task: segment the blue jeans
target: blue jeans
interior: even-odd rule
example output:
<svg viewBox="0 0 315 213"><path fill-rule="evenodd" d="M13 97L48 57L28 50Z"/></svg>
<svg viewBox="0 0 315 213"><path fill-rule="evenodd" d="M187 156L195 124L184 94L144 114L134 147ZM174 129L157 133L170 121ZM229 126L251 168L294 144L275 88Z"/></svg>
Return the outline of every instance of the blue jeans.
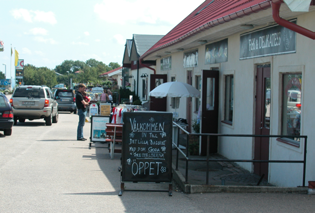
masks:
<svg viewBox="0 0 315 213"><path fill-rule="evenodd" d="M86 111L81 110L83 109L78 109L79 123L78 122L77 135L77 139L79 139L83 138L83 126L85 125Z"/></svg>

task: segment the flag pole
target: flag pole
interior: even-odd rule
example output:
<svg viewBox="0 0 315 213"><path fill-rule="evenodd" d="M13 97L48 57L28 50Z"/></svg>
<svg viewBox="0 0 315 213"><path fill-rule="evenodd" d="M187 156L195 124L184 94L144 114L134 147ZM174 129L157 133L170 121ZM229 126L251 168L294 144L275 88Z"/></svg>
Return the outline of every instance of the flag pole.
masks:
<svg viewBox="0 0 315 213"><path fill-rule="evenodd" d="M12 69L11 70L12 62L12 56L13 52L12 49L12 45L11 43L11 48L10 61L10 69L11 83L11 89L13 89L12 84L13 86L12 77L12 71L11 73Z"/></svg>

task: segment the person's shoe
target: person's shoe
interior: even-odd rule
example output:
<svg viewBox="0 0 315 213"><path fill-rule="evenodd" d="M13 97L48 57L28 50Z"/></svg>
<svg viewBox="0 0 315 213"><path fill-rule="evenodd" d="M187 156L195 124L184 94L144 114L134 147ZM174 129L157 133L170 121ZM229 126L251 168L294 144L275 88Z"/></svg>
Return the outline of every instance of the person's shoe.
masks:
<svg viewBox="0 0 315 213"><path fill-rule="evenodd" d="M81 138L76 140L80 141L84 141L88 139L82 138Z"/></svg>

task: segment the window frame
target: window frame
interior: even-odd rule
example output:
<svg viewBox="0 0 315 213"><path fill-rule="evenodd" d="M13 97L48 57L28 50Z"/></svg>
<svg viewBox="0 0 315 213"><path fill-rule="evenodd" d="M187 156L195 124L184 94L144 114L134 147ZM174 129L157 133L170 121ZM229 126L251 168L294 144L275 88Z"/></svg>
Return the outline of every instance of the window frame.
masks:
<svg viewBox="0 0 315 213"><path fill-rule="evenodd" d="M226 124L231 126L233 125L234 117L234 97L235 93L234 88L235 82L234 78L234 74L227 74L225 75L224 76L224 92L223 115L223 119L224 120L220 121ZM232 112L231 119L230 117L228 118L226 117L227 99L227 92L229 92L228 99L229 105L232 104ZM230 78L228 84L229 82L229 88L227 88L227 82L228 78ZM233 96L233 98L231 98L231 93ZM232 120L230 122L229 118L230 119ZM233 79L233 81L230 80ZM233 84L230 83L233 82ZM226 90L230 89L229 90L229 91Z"/></svg>
<svg viewBox="0 0 315 213"><path fill-rule="evenodd" d="M198 99L196 96L195 101L195 111L194 113L198 114L199 108L201 105L201 96L202 84L201 86L202 82L202 78L201 75L195 75L195 88L200 91L200 96ZM199 84L198 79L199 77L200 79L201 84ZM200 85L200 88L197 87Z"/></svg>
<svg viewBox="0 0 315 213"><path fill-rule="evenodd" d="M301 91L300 104L301 102L303 107L303 76L305 76L303 71L302 70L298 71L299 70L292 72L286 72L280 73L280 86L281 84L280 91L279 90L280 94L279 96L281 98L279 99L280 103L280 110L279 108L280 115L280 119L279 124L280 122L279 130L279 134L282 135L283 135L283 124L284 114L283 110L284 96L284 85L285 75L300 75L302 76ZM293 139L285 137L281 137L276 139L277 141L294 147L299 148L301 147L301 137L299 142ZM302 124L300 121L300 135L302 135ZM302 113L300 116L300 119L302 122L303 118ZM301 111L303 111L302 106L300 110Z"/></svg>

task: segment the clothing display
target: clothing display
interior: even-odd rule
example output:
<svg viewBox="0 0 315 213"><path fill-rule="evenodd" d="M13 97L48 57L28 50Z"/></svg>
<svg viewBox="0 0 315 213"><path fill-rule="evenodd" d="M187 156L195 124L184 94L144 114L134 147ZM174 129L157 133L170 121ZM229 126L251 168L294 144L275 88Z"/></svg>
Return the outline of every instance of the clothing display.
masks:
<svg viewBox="0 0 315 213"><path fill-rule="evenodd" d="M138 105L130 105L122 104L116 107L113 107L112 112L112 119L111 123L118 124L123 123L123 116L124 112L142 111L146 111Z"/></svg>

